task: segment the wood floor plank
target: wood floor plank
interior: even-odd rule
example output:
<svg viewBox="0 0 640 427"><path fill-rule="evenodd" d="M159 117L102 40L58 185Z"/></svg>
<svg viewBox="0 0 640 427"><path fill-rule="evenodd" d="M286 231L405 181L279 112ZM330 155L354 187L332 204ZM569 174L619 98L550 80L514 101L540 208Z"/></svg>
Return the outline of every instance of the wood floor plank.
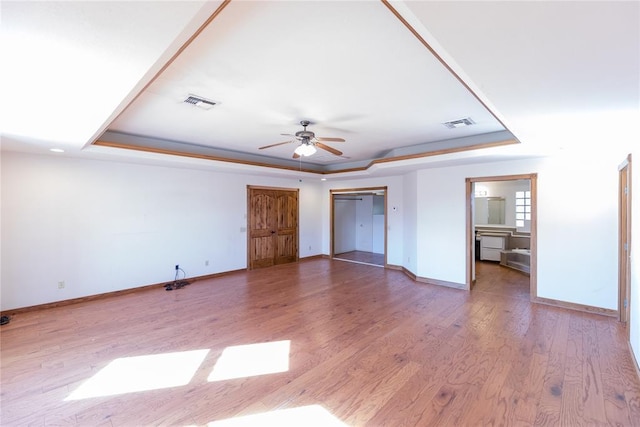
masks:
<svg viewBox="0 0 640 427"><path fill-rule="evenodd" d="M512 360L519 349L506 340L502 340L500 347L496 347L490 355L494 361L493 365L486 380L483 384L477 399L466 405L461 410L458 415L457 422L458 425L469 425L473 424L486 425L512 425L514 421L515 415L508 410L511 403L512 390L505 387L505 382L510 370L510 365L503 363L502 359Z"/></svg>
<svg viewBox="0 0 640 427"><path fill-rule="evenodd" d="M508 415L505 418L514 420L514 425L524 425L529 426L534 424L537 416L538 406L541 396L544 391L544 385L545 373L548 368L549 355L534 352L531 356L526 376L520 384L515 388L509 387L505 393L511 396L507 408Z"/></svg>
<svg viewBox="0 0 640 427"><path fill-rule="evenodd" d="M560 385L557 386L562 396L560 408L560 423L563 425L582 425L586 424L581 410L581 405L583 378L583 356L582 323L579 316L574 316L569 319L568 330L564 362L565 366L564 371L564 376Z"/></svg>
<svg viewBox="0 0 640 427"><path fill-rule="evenodd" d="M90 425L95 426L206 425L213 421L317 404L343 423L354 426L511 425L640 425L640 386L622 329L616 319L530 303L528 299L528 276L489 262L479 264L476 287L470 292L414 282L400 271L325 259L315 260L232 274L198 282L177 290L152 289L19 314L0 329L0 423L4 426ZM207 352L185 384L89 397L69 398L112 363L129 361L138 356L160 357L198 350ZM209 378L228 347L288 340L287 370L218 381ZM239 365L251 367L267 357L259 352ZM146 366L129 374L123 384L152 368ZM164 368L167 375L184 367L179 363Z"/></svg>
<svg viewBox="0 0 640 427"><path fill-rule="evenodd" d="M422 369L409 379L387 403L380 408L376 414L370 421L370 425L411 426L422 425L428 422L428 407L439 389L454 368L450 361L451 355L457 353L466 341L458 335L460 328L453 326L445 329L438 327L417 346L410 350L408 356L413 360L423 360Z"/></svg>
<svg viewBox="0 0 640 427"><path fill-rule="evenodd" d="M582 394L581 398L584 406L584 418L587 423L603 425L607 424L604 389L602 382L602 374L600 364L600 352L597 340L597 332L594 320L585 315L582 327L583 350L582 365Z"/></svg>
<svg viewBox="0 0 640 427"><path fill-rule="evenodd" d="M561 425L561 410L564 396L563 390L565 371L565 365L567 353L567 344L570 315L567 313L560 313L557 325L554 333L553 342L549 351L549 358L547 362L547 369L539 402L535 421L535 425Z"/></svg>
<svg viewBox="0 0 640 427"><path fill-rule="evenodd" d="M633 376L626 378L634 368L627 363L634 363L625 356L628 354L624 347L624 343L619 343L619 338L616 334L618 328L612 328L611 325L596 321L597 338L601 368L602 383L606 416L608 421L612 425L640 425L636 420L640 420L640 413L638 406L640 406L640 391L636 390L638 384L633 380Z"/></svg>

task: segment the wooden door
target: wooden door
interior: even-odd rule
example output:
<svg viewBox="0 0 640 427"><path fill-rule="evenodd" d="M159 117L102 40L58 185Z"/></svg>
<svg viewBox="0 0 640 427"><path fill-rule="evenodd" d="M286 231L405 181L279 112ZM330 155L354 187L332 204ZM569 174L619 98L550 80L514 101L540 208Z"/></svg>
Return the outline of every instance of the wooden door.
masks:
<svg viewBox="0 0 640 427"><path fill-rule="evenodd" d="M631 156L629 156L619 169L619 239L619 273L618 277L619 285L619 302L618 306L619 316L619 321L625 323L627 330L627 339L630 335L630 329L628 325L630 314L630 264L629 259L631 240L631 178Z"/></svg>
<svg viewBox="0 0 640 427"><path fill-rule="evenodd" d="M248 186L248 268L252 269L298 261L298 190L290 190L254 187Z"/></svg>

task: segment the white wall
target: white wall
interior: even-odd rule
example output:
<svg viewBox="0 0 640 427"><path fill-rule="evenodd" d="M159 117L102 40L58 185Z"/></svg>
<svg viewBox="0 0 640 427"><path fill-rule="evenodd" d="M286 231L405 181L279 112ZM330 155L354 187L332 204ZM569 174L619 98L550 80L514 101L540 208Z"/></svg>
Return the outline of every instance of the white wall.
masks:
<svg viewBox="0 0 640 427"><path fill-rule="evenodd" d="M2 156L2 201L1 208L2 236L1 309L5 310L114 291L173 280L176 263L191 277L246 268L246 185L253 185L300 188L300 257L321 254L322 234L322 187L320 183L237 174L228 174L198 170L63 158L4 152ZM57 289L60 281L65 281L65 289Z"/></svg>
<svg viewBox="0 0 640 427"><path fill-rule="evenodd" d="M359 195L356 204L356 250L361 251L372 252L373 248L373 196L369 195Z"/></svg>
<svg viewBox="0 0 640 427"><path fill-rule="evenodd" d="M617 310L617 165L613 162L577 161L566 158L513 161L424 170L418 172L418 213L417 226L419 263L416 270L418 276L460 283L465 283L465 178L470 177L538 173L538 203L537 207L538 229L538 296L563 301Z"/></svg>
<svg viewBox="0 0 640 427"><path fill-rule="evenodd" d="M334 253L339 254L356 250L356 205L355 200L336 200L334 204Z"/></svg>
<svg viewBox="0 0 640 427"><path fill-rule="evenodd" d="M384 254L384 215L373 215L373 205L374 199L372 195L363 194L354 196L350 199L336 200L334 207L334 253L338 254L356 250Z"/></svg>
<svg viewBox="0 0 640 427"><path fill-rule="evenodd" d="M380 214L373 214L372 235L372 252L378 254L384 254L384 232L385 224L384 215Z"/></svg>
<svg viewBox="0 0 640 427"><path fill-rule="evenodd" d="M404 226L403 243L404 243L403 250L404 258L402 264L405 268L415 274L417 271L417 252L418 240L417 235L418 201L417 178L417 172L411 172L404 177L404 197L403 216L405 227ZM428 210L429 202L428 201L421 206Z"/></svg>
<svg viewBox="0 0 640 427"><path fill-rule="evenodd" d="M465 255L466 217L465 182L467 175L464 168L423 169L417 173L417 214L416 218L417 260L415 274L420 277L441 280L461 284L465 283L466 267Z"/></svg>

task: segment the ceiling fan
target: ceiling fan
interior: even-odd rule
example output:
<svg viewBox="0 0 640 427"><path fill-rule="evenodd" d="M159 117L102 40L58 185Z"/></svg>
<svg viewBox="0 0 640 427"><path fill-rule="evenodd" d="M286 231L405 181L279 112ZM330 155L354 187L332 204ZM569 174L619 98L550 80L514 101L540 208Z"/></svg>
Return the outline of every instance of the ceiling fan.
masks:
<svg viewBox="0 0 640 427"><path fill-rule="evenodd" d="M311 122L307 120L303 120L299 123L303 126L303 130L299 131L294 134L288 134L284 133L280 135L293 137L296 139L260 147L258 149L264 149L295 142L300 142L300 145L294 150L293 158L296 159L302 156L309 156L313 154L317 151L315 147L320 148L340 157L344 153L323 143L324 142L346 142L343 138L316 137L313 131L307 131L307 127Z"/></svg>

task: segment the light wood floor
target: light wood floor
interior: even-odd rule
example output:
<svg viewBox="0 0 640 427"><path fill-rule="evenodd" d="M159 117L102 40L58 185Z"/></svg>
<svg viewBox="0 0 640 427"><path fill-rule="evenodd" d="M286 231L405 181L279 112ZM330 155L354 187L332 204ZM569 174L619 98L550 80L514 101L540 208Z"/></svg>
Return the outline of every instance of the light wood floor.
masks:
<svg viewBox="0 0 640 427"><path fill-rule="evenodd" d="M359 251L344 252L346 253L335 254L333 258L337 259L358 262L367 264L371 264L380 266L384 266L384 254L379 254L371 252Z"/></svg>
<svg viewBox="0 0 640 427"><path fill-rule="evenodd" d="M520 299L530 301L530 279L528 274L506 267L500 266L499 263L490 261L476 261L475 265L476 277L476 284L473 289L473 292L480 292Z"/></svg>
<svg viewBox="0 0 640 427"><path fill-rule="evenodd" d="M529 303L527 299L498 289L500 277L511 270L489 265L478 275L479 283L472 293L413 282L399 271L317 258L295 264L227 275L168 292L163 288L17 315L1 329L1 426L87 425L91 426L200 425L251 414L291 414L292 408L310 409L309 419L289 424L304 426L327 417L351 426L601 425L640 426L640 384L620 325L612 318ZM178 354L196 351L207 354L193 365L183 385L105 396L106 385L94 390L94 396L68 400L100 376L99 371L139 356ZM290 340L289 365L283 372L243 378L208 381L225 347ZM150 376L152 380L166 379L195 360L178 362L162 358L161 372ZM125 375L129 381L139 380L152 365L150 361ZM264 348L248 362L253 368L267 359ZM268 418L250 425L285 425ZM106 380L123 382L112 368Z"/></svg>

